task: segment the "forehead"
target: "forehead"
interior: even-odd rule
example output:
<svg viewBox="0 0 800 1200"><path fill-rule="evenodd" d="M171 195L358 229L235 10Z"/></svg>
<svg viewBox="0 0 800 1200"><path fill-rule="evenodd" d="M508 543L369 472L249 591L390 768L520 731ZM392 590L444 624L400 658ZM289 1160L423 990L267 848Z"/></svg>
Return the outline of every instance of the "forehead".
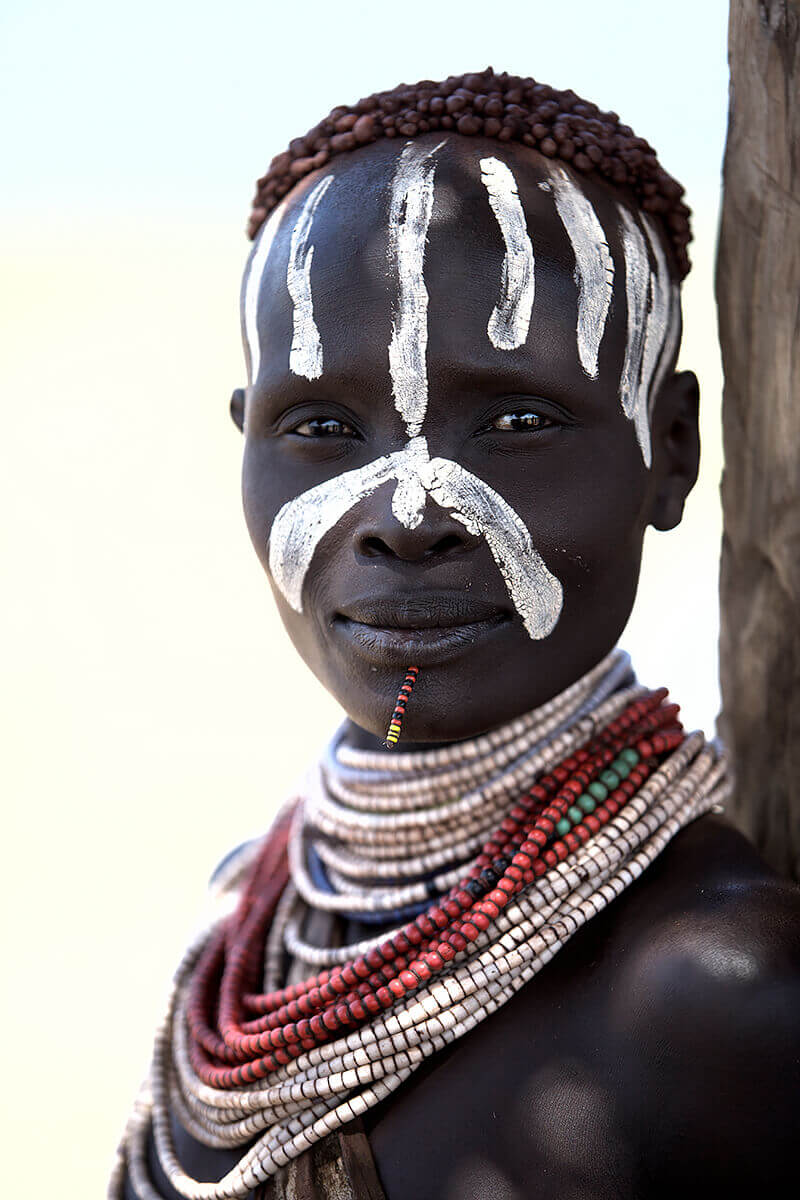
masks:
<svg viewBox="0 0 800 1200"><path fill-rule="evenodd" d="M587 179L523 146L503 145L492 139L429 136L413 140L415 154L429 153L433 168L432 202L424 249L424 281L428 296L428 367L432 377L446 369L517 371L528 380L533 370L538 384L551 387L575 371L578 292L575 249L555 196L558 190L588 201L602 235L616 269L617 284L612 293L598 365L619 377L626 330L625 270L619 194L603 182ZM398 289L396 251L392 241L392 198L403 142L384 141L335 161L297 186L255 245L249 271L251 316L257 323L261 375L279 374L287 369L287 348L293 336L293 303L287 287L287 269L298 227L313 209L307 245L312 248L313 313L324 350L325 375L344 377L370 359L384 366L395 320ZM487 323L503 286L507 243L487 181L486 160L496 162L517 192L535 263L535 298L528 335L519 347L497 351L487 333Z"/></svg>

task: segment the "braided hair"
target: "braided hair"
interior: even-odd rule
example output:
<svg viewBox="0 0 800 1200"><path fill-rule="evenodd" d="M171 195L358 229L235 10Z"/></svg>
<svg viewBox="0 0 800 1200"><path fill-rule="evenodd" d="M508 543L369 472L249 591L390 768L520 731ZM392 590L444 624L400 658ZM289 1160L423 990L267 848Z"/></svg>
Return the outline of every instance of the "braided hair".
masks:
<svg viewBox="0 0 800 1200"><path fill-rule="evenodd" d="M351 106L338 106L304 136L293 139L286 151L274 157L265 175L258 180L247 232L254 240L266 218L288 191L302 178L327 164L332 158L384 138L411 138L432 131L452 131L464 136L481 135L501 142L520 141L550 158L562 160L584 174L595 174L616 186L629 189L643 210L659 218L673 251L679 280L689 272L690 210L682 200L684 188L661 167L651 146L612 112L604 112L570 90L561 91L531 79L496 72L490 66L483 72L450 77L440 82L426 80L370 95Z"/></svg>

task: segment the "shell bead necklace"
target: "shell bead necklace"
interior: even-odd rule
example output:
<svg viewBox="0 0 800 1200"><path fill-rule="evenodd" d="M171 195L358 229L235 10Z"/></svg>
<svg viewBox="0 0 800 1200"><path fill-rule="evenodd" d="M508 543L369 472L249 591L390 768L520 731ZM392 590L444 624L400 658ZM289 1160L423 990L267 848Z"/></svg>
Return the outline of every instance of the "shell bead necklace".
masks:
<svg viewBox="0 0 800 1200"><path fill-rule="evenodd" d="M685 735L665 692L623 686L576 715L597 689L597 678L589 686L517 723L477 753L459 745L452 756L392 754L392 763L435 757L442 775L473 761L475 790L491 789L494 773L506 781L496 794L518 786L516 764L524 756L530 773L483 838L479 853L460 864L464 841L451 829L455 883L447 870L425 884L436 892L417 916L387 934L333 951L303 943L301 913L320 899L305 869L305 849L323 835L307 814L316 811L307 797L283 813L255 851L229 866L222 892L239 896L235 912L216 921L188 951L178 970L165 1020L156 1038L149 1090L142 1094L127 1128L108 1195L121 1198L125 1169L142 1200L159 1200L147 1167L146 1138L151 1126L161 1166L178 1194L198 1200L240 1200L308 1147L390 1095L426 1058L474 1028L525 984L581 926L635 880L681 827L726 799L731 787L725 757L700 734ZM170 1108L187 1131L209 1146L243 1148L238 1164L218 1183L195 1181L181 1168L172 1139ZM419 881L419 843L401 823L392 862L399 874L375 884L374 909L388 915ZM321 893L324 903L340 899L349 913L370 899L369 875L340 877L334 870L337 890ZM280 986L285 948L313 968L325 960L318 973L289 986ZM335 755L358 791L357 771L376 772L374 757L342 748ZM373 844L369 831L352 838L340 835L350 857L362 868ZM527 735L533 740L492 771L484 758ZM408 761L390 777L408 782L415 765ZM439 808L452 804L452 792L439 792ZM621 660L613 658L602 665L609 675Z"/></svg>

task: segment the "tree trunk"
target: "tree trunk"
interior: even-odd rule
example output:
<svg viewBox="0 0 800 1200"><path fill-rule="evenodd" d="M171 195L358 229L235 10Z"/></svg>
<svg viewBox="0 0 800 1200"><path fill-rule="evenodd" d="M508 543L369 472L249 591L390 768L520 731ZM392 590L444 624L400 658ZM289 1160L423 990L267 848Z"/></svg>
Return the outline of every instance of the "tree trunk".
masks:
<svg viewBox="0 0 800 1200"><path fill-rule="evenodd" d="M776 870L800 878L800 104L800 0L732 0L729 26L730 104L716 288L725 379L723 409L725 465L722 487L724 525L721 566L721 678L723 706L719 729L733 752L738 786L732 814Z"/></svg>

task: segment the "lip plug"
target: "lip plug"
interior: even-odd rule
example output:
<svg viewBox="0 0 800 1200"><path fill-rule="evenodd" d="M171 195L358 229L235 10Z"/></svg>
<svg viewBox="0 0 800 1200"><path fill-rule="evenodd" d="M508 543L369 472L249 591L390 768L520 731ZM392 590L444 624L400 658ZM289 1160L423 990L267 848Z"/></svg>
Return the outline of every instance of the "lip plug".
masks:
<svg viewBox="0 0 800 1200"><path fill-rule="evenodd" d="M409 666L398 694L394 709L385 738L385 745L387 749L392 749L397 743L401 733L402 723L407 703L413 689L419 670L416 666Z"/></svg>

